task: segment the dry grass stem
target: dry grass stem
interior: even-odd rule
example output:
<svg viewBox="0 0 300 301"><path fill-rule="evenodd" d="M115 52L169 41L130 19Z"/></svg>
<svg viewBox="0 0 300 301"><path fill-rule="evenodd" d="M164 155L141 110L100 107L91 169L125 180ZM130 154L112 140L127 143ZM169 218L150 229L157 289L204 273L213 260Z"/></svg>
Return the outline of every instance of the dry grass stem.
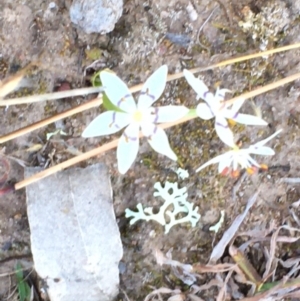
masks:
<svg viewBox="0 0 300 301"><path fill-rule="evenodd" d="M66 161L50 168L35 175L14 185L16 190L23 188L28 185L37 181L40 179L51 175L66 168L88 159L94 156L96 156L116 147L118 143L118 139L117 139L105 145L99 147L93 150ZM59 116L54 116L43 121L43 125L39 122L32 125L34 129L38 129L39 127L44 126L50 123L69 116L82 111L96 106L102 103L102 99L95 99L85 104L59 114ZM242 98L246 98L253 97L292 81L296 79L300 78L300 73L296 74L288 77L250 92L245 93L235 98L231 99L226 102L232 103L236 100ZM177 125L195 118L196 117L191 116L187 116L175 122L160 125L161 128L165 129ZM7 136L0 137L0 144L11 139L11 134L5 135ZM22 132L24 128L13 133L14 138L19 136L23 134ZM26 133L28 133L32 130L31 126L26 128L25 129ZM131 92L136 91L139 86L136 86L131 89ZM48 122L52 117L54 121Z"/></svg>
<svg viewBox="0 0 300 301"><path fill-rule="evenodd" d="M38 129L51 123L67 117L99 105L103 102L98 102L93 99L88 103L81 105L62 113L60 113L54 116L43 120L4 136L0 137L0 143L3 143ZM224 66L238 62L272 54L293 49L300 47L300 43L290 45L266 51L236 58L227 60L204 68L196 68L189 70L193 73L195 73L211 69ZM294 80L300 77L300 72L299 74L293 75L277 82L246 93L227 101L227 103L232 103L242 97L246 99L276 88L277 87ZM58 92L56 93L31 96L31 100L37 101L46 100L47 95L52 99L56 99L61 95L71 95L69 94L57 94L62 92ZM0 105L8 105L8 101L11 106L13 102L20 103L30 102L30 97L25 97L23 98L18 98L2 101L0 99ZM176 74L168 75L167 81L179 79L183 77L183 73L181 72ZM74 93L73 96L78 95L85 94L88 92L83 93L85 89L77 89L79 90L63 91L65 92ZM143 83L130 88L131 94L141 90ZM88 89L95 89L99 92L100 88L85 88ZM77 94L81 90L82 94ZM174 123L175 126L178 123Z"/></svg>
<svg viewBox="0 0 300 301"><path fill-rule="evenodd" d="M118 146L118 138L108 143L83 154L77 156L71 159L52 167L15 184L14 188L17 190L25 187L39 180L90 158L101 154ZM90 108L100 105L102 103L102 99L94 99L94 100L62 113L34 124L26 128L0 138L0 143L4 142L29 132L37 129L50 123L83 111ZM300 47L300 43L295 44L275 49L238 58L232 59L204 68L196 68L189 71L194 73L214 68L223 66L237 62L283 51L294 49ZM227 103L232 103L236 100L242 98L249 98L258 95L292 81L300 78L300 73L298 73L250 92L245 93L235 98L228 100ZM189 116L175 122L161 125L160 126L164 129L183 123L194 118L195 117ZM171 75L168 76L168 81L174 80L183 77L182 73ZM133 93L139 91L143 85L138 85L129 89Z"/></svg>
<svg viewBox="0 0 300 301"><path fill-rule="evenodd" d="M54 100L71 97L82 95L85 95L95 93L99 93L103 91L102 87L90 87L86 88L76 89L64 91L37 95L28 96L24 97L8 99L4 100L0 100L0 106L16 105L29 103L33 103L43 101ZM1 92L0 94L0 99L1 97ZM0 89L1 91L1 86Z"/></svg>
<svg viewBox="0 0 300 301"><path fill-rule="evenodd" d="M272 90L286 84L296 80L300 78L300 73L297 73L290 76L284 78L275 82L256 89L252 91L247 92L240 95L229 100L225 101L225 103L229 105L234 103L237 100L242 98L244 99L248 99L259 95Z"/></svg>
<svg viewBox="0 0 300 301"><path fill-rule="evenodd" d="M113 149L117 147L119 139L116 139L104 145L82 154L75 157L59 164L49 168L20 182L16 183L14 187L16 191L17 190L25 187L41 179L63 170L74 165L96 156L102 154L107 151ZM191 117L184 117L178 122L174 122L161 125L161 128L166 129L180 123L183 123L193 118ZM140 138L142 135L140 132Z"/></svg>
<svg viewBox="0 0 300 301"><path fill-rule="evenodd" d="M98 97L88 102L66 111L45 119L41 121L35 123L23 128L10 133L1 137L0 138L0 144L4 143L8 141L29 133L40 128L48 125L57 121L68 117L81 112L88 109L99 106L102 104L102 97Z"/></svg>

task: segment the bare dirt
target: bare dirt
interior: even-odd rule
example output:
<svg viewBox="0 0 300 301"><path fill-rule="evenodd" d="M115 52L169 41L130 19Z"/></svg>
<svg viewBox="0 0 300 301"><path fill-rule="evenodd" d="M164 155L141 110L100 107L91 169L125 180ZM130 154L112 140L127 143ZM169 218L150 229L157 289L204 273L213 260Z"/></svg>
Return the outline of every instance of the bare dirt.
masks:
<svg viewBox="0 0 300 301"><path fill-rule="evenodd" d="M283 183L283 178L298 178L300 169L299 150L300 101L299 80L253 99L244 106L242 111L252 114L259 112L270 125L264 128L235 126L236 139L247 145L265 138L281 128L284 132L270 143L276 152L273 157L257 158L270 166L268 171L248 176L237 186L238 180L217 175L217 167L213 166L195 174L195 169L209 159L226 150L215 134L212 121L203 122L199 119L175 127L167 131L172 146L180 159L182 168L187 169L191 177L181 181L174 171L179 167L178 163L154 153L146 141L142 141L140 151L135 163L124 177L118 173L114 151L85 163L89 164L101 160L110 167L114 193L115 212L119 223L124 249L124 256L121 267L121 286L131 300L142 300L154 288L165 287L187 289L178 279L156 263L152 253L155 248L167 253L171 248L173 258L185 263L207 262L211 253L213 244L218 241L235 216L242 211L248 199L259 187L260 197L240 230L264 230L272 224L279 226L286 223L299 228L288 207L300 198L300 185ZM2 0L0 4L0 81L38 58L41 64L28 75L32 83L31 87L22 90L14 95L52 92L64 84L73 88L90 86L90 76L102 68L111 68L130 86L143 82L153 71L163 64L168 64L170 74L198 66L206 66L228 58L294 43L299 42L300 24L299 19L300 7L299 2L286 0L254 1L209 1L191 1L192 9L187 9L189 1L143 1L130 0L125 2L123 15L112 32L104 36L95 34L87 35L72 25L68 16L69 1L55 0L55 9L48 8L50 1L38 0L13 1ZM94 109L76 115L3 144L2 154L22 160L22 164L48 167L69 158L76 153L85 151L109 141L110 137L85 140L80 136L84 128L102 110ZM212 90L219 86L227 88L238 94L269 83L298 72L300 60L300 49L200 73L200 77ZM180 187L187 187L190 201L197 205L202 216L198 226L192 229L186 225L175 226L167 236L159 224L139 222L132 227L124 216L125 207L133 209L139 202L146 206L159 206L159 201L153 198L153 185L158 181L164 183L168 181L178 181ZM25 190L20 190L13 194L0 196L0 273L13 272L14 260L3 262L1 260L30 254L29 230L26 215ZM0 113L0 134L3 135L68 109L88 100L94 96L83 96L70 99L1 108ZM194 91L182 79L168 83L165 93L159 102L163 104L183 104L189 107L195 107L197 102ZM16 181L23 179L23 169L17 161L4 156L11 164L7 180ZM11 291L11 277L0 275L0 298L6 301ZM283 245L275 255L287 258L297 255L298 243ZM207 229L219 220L221 210L225 210L225 222L216 237ZM46 134L62 128L68 136L56 137L48 142ZM215 7L212 17L199 34L199 29ZM211 276L200 279L202 284L209 280ZM211 296L201 296L206 300L213 300ZM253 264L256 268L259 264L253 257ZM121 293L119 298L125 300L125 296ZM23 259L22 264L31 264ZM39 151L31 151L34 146Z"/></svg>

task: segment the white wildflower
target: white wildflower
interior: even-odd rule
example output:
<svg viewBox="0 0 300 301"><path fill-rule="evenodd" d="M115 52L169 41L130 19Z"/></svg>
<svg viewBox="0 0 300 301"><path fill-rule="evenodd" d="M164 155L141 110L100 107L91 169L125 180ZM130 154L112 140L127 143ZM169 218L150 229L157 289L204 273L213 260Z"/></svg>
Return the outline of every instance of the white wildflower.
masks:
<svg viewBox="0 0 300 301"><path fill-rule="evenodd" d="M199 98L205 100L205 103L198 104L197 109L197 115L201 118L207 120L215 117L215 128L218 135L221 140L229 146L234 147L235 145L234 141L233 134L229 127L226 119L231 119L238 123L249 125L267 125L267 122L256 116L238 113L238 111L244 102L244 99L240 99L235 102L229 110L228 106L223 101L225 97L225 93L231 91L227 89L217 89L215 95L212 94L204 83L204 82L197 78L188 70L183 71L185 77L187 81L197 94Z"/></svg>
<svg viewBox="0 0 300 301"><path fill-rule="evenodd" d="M260 168L263 169L267 169L267 165L262 165L256 162L250 155L251 154L259 155L270 156L275 154L274 150L264 145L278 134L283 130L279 130L267 138L250 146L249 148L245 149L241 149L236 146L231 150L210 160L197 169L196 172L198 172L208 166L212 164L219 164L218 168L218 172L224 175L230 173L234 177L239 174L238 165L246 169L249 174L253 174L253 173Z"/></svg>
<svg viewBox="0 0 300 301"><path fill-rule="evenodd" d="M118 166L119 172L123 174L127 172L137 156L139 145L139 132L141 127L142 134L147 138L150 145L155 151L164 155L173 160L177 160L177 157L170 147L167 136L163 129L157 127L156 123L172 122L181 118L187 114L188 110L185 106L176 106L150 107L162 94L166 85L167 73L167 66L164 65L154 72L145 83L141 91L137 105L133 97L126 84L114 74L110 72L104 71L99 74L106 94L110 101L123 112L110 111L104 112L94 119L84 131L82 137L90 137L106 135L115 133L126 127L122 135L119 140L117 151Z"/></svg>

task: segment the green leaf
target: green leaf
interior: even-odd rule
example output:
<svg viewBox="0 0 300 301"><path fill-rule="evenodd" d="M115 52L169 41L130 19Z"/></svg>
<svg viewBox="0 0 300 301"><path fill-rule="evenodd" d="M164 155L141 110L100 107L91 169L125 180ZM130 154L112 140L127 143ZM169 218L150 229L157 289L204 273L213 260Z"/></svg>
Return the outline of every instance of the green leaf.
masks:
<svg viewBox="0 0 300 301"><path fill-rule="evenodd" d="M31 290L27 282L25 281L21 264L18 262L15 269L17 283L17 287L19 298L20 301L30 301Z"/></svg>
<svg viewBox="0 0 300 301"><path fill-rule="evenodd" d="M102 70L97 72L92 76L91 81L93 87L98 87L102 86L102 84L100 78L100 73Z"/></svg>
<svg viewBox="0 0 300 301"><path fill-rule="evenodd" d="M100 58L101 58L102 54L102 50L97 48L93 48L91 49L87 49L85 50L86 58L94 61Z"/></svg>
<svg viewBox="0 0 300 301"><path fill-rule="evenodd" d="M103 94L103 99L102 97L103 103L103 107L104 105L105 109L114 111L119 112L123 112L123 113L125 112L118 107L113 104L109 99L106 94Z"/></svg>
<svg viewBox="0 0 300 301"><path fill-rule="evenodd" d="M196 109L190 109L188 113L187 112L187 116L195 118L197 117L197 114Z"/></svg>
<svg viewBox="0 0 300 301"><path fill-rule="evenodd" d="M119 112L125 112L122 110L118 107L113 104L109 99L106 94L103 94L103 105L105 109L114 111ZM92 76L91 80L93 87L101 87L102 85L100 78L100 72L103 72L101 71L103 70L99 71Z"/></svg>

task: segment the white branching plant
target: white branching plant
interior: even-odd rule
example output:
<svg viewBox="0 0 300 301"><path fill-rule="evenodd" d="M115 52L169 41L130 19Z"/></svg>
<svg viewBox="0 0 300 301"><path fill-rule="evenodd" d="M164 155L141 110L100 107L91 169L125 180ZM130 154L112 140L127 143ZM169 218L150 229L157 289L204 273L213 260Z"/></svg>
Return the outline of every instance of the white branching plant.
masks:
<svg viewBox="0 0 300 301"><path fill-rule="evenodd" d="M238 113L245 100L239 97L233 104L228 104L224 99L228 89L217 89L215 96L202 81L194 76L190 71L184 69L183 73L187 81L197 94L197 98L205 101L198 104L196 110L190 110L184 106L170 106L153 107L154 102L160 98L165 88L167 77L167 66L163 65L150 76L144 84L136 103L126 84L113 73L105 70L100 73L100 78L106 95L112 104L113 108L101 114L93 120L83 132L82 137L93 137L113 134L125 128L123 133L118 142L117 153L118 169L121 174L125 174L134 162L138 152L140 136L144 136L155 151L168 157L173 160L177 160L177 156L171 148L166 133L158 124L172 122L179 120L188 114L195 114L202 119L206 120L215 118L215 129L218 136L231 150L210 160L197 169L197 172L212 164L219 164L218 169L219 173L236 177L239 173L239 168L246 169L248 173L252 174L259 169L267 169L267 165L259 164L249 154L268 156L276 154L273 150L264 145L281 132L281 129L269 137L246 148L242 149L236 144L232 130L229 128L227 120L247 125L266 126L267 122L256 116ZM148 220L153 219L165 226L164 216L166 207L157 214L153 214L150 208L144 210L139 203L137 213L127 210L127 217L133 217L131 224L140 219ZM166 234L170 227L179 222L174 220L167 226ZM188 202L180 206L187 212ZM177 215L178 204L173 203ZM188 221L191 217L187 215L183 221Z"/></svg>
<svg viewBox="0 0 300 301"><path fill-rule="evenodd" d="M155 221L159 223L165 227L165 234L167 234L173 226L177 224L190 222L192 227L195 227L201 216L198 212L198 207L194 208L194 204L187 201L187 191L186 187L182 188L178 188L178 183L172 183L167 181L163 188L160 182L155 183L154 187L156 191L154 193L154 198L159 196L164 200L164 204L160 207L158 212L156 213L153 212L153 207L144 208L140 202L137 206L138 211L136 212L129 209L125 209L125 216L128 218L132 218L130 222L131 225L140 220L150 221L151 220Z"/></svg>

